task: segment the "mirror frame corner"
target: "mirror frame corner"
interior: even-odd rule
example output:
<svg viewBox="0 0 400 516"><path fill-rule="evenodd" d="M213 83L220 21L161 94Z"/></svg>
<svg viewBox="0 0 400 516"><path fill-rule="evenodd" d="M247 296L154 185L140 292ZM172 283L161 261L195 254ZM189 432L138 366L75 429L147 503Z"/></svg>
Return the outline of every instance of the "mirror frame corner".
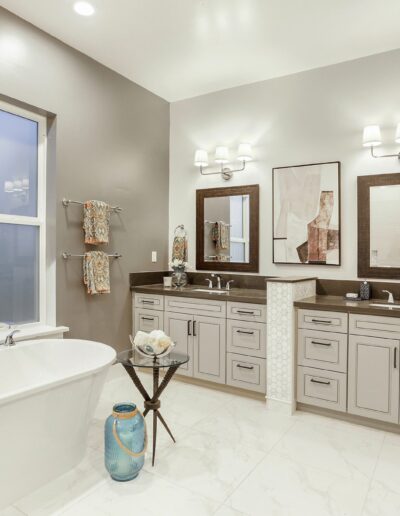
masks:
<svg viewBox="0 0 400 516"><path fill-rule="evenodd" d="M231 272L259 272L259 184L239 186L203 189L196 190L196 270L202 270L220 271ZM249 229L250 239L249 263L229 262L208 262L204 260L204 202L206 198L239 195L246 195L249 194L249 200L250 210L249 217L250 227Z"/></svg>

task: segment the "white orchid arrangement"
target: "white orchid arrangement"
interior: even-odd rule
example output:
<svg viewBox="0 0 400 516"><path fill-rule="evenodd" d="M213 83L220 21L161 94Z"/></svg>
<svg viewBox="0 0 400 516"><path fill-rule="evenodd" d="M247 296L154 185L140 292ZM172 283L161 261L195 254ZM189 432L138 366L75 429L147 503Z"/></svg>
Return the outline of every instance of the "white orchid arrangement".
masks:
<svg viewBox="0 0 400 516"><path fill-rule="evenodd" d="M189 264L186 261L179 259L174 258L170 263L170 267L175 271L176 270L189 269L191 268Z"/></svg>

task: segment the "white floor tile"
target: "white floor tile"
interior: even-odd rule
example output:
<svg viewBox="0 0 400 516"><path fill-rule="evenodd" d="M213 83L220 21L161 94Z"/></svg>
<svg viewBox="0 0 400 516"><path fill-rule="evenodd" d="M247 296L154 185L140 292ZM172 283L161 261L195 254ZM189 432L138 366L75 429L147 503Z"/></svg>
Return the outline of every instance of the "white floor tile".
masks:
<svg viewBox="0 0 400 516"><path fill-rule="evenodd" d="M400 495L400 446L392 444L385 439L381 451L374 474L373 479L378 482L388 490Z"/></svg>
<svg viewBox="0 0 400 516"><path fill-rule="evenodd" d="M241 511L238 511L228 506L224 505L222 505L217 511L214 516L252 516L248 514Z"/></svg>
<svg viewBox="0 0 400 516"><path fill-rule="evenodd" d="M0 516L23 516L25 515L16 508L11 506L3 510L0 509Z"/></svg>
<svg viewBox="0 0 400 516"><path fill-rule="evenodd" d="M294 426L295 422L290 416L274 413L266 409L265 402L242 398L238 397L217 411L210 415L205 415L196 425L197 429L219 437L223 437L226 442L234 446L239 442L266 452L270 450L283 436L288 430Z"/></svg>
<svg viewBox="0 0 400 516"><path fill-rule="evenodd" d="M276 452L272 451L233 493L226 503L235 509L253 516L304 516L359 516L367 493L369 483L368 479L349 482L347 478L298 463Z"/></svg>
<svg viewBox="0 0 400 516"><path fill-rule="evenodd" d="M154 473L170 480L181 486L220 502L224 501L234 486L247 476L254 467L265 456L263 452L245 445L245 443L239 442L234 445L226 441L223 436L218 438L209 434L198 432L193 430L172 449L162 456L154 469Z"/></svg>
<svg viewBox="0 0 400 516"><path fill-rule="evenodd" d="M313 467L353 479L363 479L371 477L377 461L384 437L384 433L376 430L350 425L346 428L331 427L313 424L309 422L297 422L284 436L274 449L288 458L304 464Z"/></svg>
<svg viewBox="0 0 400 516"><path fill-rule="evenodd" d="M72 504L59 514L65 516L114 516L120 514L147 516L212 516L219 507L216 503L177 486L162 478L142 471L137 479L126 483L120 483L114 482L110 479L102 483L98 488L77 504Z"/></svg>
<svg viewBox="0 0 400 516"><path fill-rule="evenodd" d="M398 492L394 492L384 485L374 480L371 484L363 510L362 516L399 516L400 512L400 496Z"/></svg>

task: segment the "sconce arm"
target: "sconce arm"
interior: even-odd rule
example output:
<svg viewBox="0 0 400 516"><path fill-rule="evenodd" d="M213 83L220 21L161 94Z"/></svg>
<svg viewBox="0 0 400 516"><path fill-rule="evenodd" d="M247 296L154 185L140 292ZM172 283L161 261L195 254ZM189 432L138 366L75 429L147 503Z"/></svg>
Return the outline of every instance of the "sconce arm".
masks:
<svg viewBox="0 0 400 516"><path fill-rule="evenodd" d="M370 147L371 155L373 158L380 158L397 157L399 160L400 158L400 152L395 154L394 154L376 155L374 151L374 146L372 146Z"/></svg>

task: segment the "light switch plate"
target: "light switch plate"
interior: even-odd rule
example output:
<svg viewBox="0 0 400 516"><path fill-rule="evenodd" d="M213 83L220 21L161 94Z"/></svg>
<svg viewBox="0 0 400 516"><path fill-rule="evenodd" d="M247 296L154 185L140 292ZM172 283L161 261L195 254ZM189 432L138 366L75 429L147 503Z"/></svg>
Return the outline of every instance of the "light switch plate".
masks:
<svg viewBox="0 0 400 516"><path fill-rule="evenodd" d="M157 261L157 251L152 251L152 263L156 263Z"/></svg>

